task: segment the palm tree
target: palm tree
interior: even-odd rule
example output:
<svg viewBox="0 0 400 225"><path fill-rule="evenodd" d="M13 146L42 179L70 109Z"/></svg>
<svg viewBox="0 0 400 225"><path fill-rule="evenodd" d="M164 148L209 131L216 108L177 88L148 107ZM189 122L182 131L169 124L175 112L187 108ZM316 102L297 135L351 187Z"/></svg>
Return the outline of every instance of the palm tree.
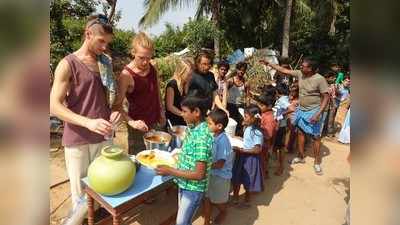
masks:
<svg viewBox="0 0 400 225"><path fill-rule="evenodd" d="M211 19L214 23L218 30L219 28L219 24L221 5L221 0L197 0L199 1L191 0L144 0L144 4L146 11L143 17L139 20L139 25L144 28L149 27L157 23L163 14L167 12L170 9L187 6L194 3L198 3L195 18L199 19L202 15L211 13ZM214 40L214 50L217 58L221 57L220 56L219 38L217 36Z"/></svg>
<svg viewBox="0 0 400 225"><path fill-rule="evenodd" d="M336 30L335 25L336 21L336 17L338 13L338 0L286 0L286 5L284 21L283 26L282 51L282 57L288 57L289 50L290 36L290 28L292 9L294 3L298 12L304 16L309 17L314 17L323 33L328 33L328 35L334 35Z"/></svg>
<svg viewBox="0 0 400 225"><path fill-rule="evenodd" d="M316 20L319 22L321 29L324 33L327 33L332 36L335 34L336 30L335 24L336 22L336 18L339 12L338 11L339 0L309 0L311 1L311 5L313 9L316 13Z"/></svg>
<svg viewBox="0 0 400 225"><path fill-rule="evenodd" d="M292 7L293 0L287 0L286 5L286 10L284 20L283 31L282 50L282 57L288 58L289 45L290 35L289 37L290 31L290 23Z"/></svg>

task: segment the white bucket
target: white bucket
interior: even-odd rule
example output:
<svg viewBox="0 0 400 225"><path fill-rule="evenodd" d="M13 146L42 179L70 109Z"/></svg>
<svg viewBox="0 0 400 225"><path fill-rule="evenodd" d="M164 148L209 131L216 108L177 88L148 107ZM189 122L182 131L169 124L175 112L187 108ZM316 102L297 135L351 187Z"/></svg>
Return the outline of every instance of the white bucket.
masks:
<svg viewBox="0 0 400 225"><path fill-rule="evenodd" d="M228 135L232 137L235 136L235 132L237 124L237 123L234 119L230 118L229 119L228 123L225 129L225 131Z"/></svg>

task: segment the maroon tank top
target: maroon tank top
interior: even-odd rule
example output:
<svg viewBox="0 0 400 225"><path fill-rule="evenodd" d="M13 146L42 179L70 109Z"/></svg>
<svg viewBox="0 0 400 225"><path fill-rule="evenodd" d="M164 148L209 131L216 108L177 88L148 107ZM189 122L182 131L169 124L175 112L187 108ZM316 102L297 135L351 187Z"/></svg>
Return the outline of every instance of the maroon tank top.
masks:
<svg viewBox="0 0 400 225"><path fill-rule="evenodd" d="M160 117L161 113L157 75L156 71L152 65L149 72L146 76L141 76L137 74L128 67L126 66L125 68L131 75L134 81L134 88L132 92L125 95L129 103L128 115L135 120L143 120L148 126L152 126L157 123Z"/></svg>
<svg viewBox="0 0 400 225"><path fill-rule="evenodd" d="M69 64L71 71L70 87L65 101L68 109L80 115L90 118L102 118L109 121L110 111L106 99L106 93L101 81L100 74L96 72L90 71L88 67L79 60L73 53L65 57L66 60ZM104 137L87 129L87 128L65 122L62 142L65 147L87 144L95 144L104 141Z"/></svg>

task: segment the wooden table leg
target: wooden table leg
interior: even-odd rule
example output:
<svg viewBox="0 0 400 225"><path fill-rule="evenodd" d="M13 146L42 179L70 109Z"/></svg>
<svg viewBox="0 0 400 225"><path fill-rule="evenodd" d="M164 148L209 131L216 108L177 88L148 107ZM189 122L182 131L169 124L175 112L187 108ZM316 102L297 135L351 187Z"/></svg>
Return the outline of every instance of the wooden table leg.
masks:
<svg viewBox="0 0 400 225"><path fill-rule="evenodd" d="M88 211L88 225L94 225L94 199L89 195L87 195L87 199Z"/></svg>
<svg viewBox="0 0 400 225"><path fill-rule="evenodd" d="M121 225L121 220L120 215L115 215L117 216L113 216L113 225Z"/></svg>

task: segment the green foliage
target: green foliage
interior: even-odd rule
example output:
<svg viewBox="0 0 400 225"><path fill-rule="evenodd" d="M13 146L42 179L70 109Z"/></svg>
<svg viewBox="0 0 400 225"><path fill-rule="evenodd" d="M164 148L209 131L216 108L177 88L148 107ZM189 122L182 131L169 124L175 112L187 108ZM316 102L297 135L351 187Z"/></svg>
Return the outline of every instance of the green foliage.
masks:
<svg viewBox="0 0 400 225"><path fill-rule="evenodd" d="M182 29L178 27L174 27L170 24L165 24L165 31L160 35L154 38L155 48L155 58L168 56L171 53L180 51L187 47L193 52L197 52L200 48L209 48L213 49L214 37L221 37L221 51L222 55L227 55L233 52L233 49L228 41L222 37L223 33L217 30L215 26L212 22L205 18L201 18L198 20L191 20L184 25Z"/></svg>
<svg viewBox="0 0 400 225"><path fill-rule="evenodd" d="M274 35L276 32L277 25L275 21L277 16L282 17L283 13L277 13L270 7L278 7L276 4L270 1L252 0L243 1L237 0L222 0L222 5L220 26L223 30L225 39L236 49L238 48L242 49L246 47L252 47L261 48L271 44L275 40Z"/></svg>
<svg viewBox="0 0 400 225"><path fill-rule="evenodd" d="M349 46L350 28L349 15L350 0L336 1L338 10L336 19L336 32L333 36L328 34L330 22L332 18L331 1L325 0L318 1L306 0L296 0L293 5L290 30L290 43L289 54L292 61L296 61L301 55L314 57L319 60L321 64L326 65L333 61L335 61L346 66L349 62ZM281 51L283 23L285 11L285 6L282 1L246 0L247 1L235 0L221 0L223 5L221 13L221 28L223 28L224 38L229 44L235 48L243 48L248 47L263 48L267 47L279 50Z"/></svg>
<svg viewBox="0 0 400 225"><path fill-rule="evenodd" d="M213 42L214 38L223 36L222 34L215 26L211 21L203 17L199 18L201 19L195 20L189 20L183 27L183 31L184 35L183 42L191 51L196 52L203 48L208 48L213 49Z"/></svg>
<svg viewBox="0 0 400 225"><path fill-rule="evenodd" d="M171 56L164 57L155 59L155 66L157 70L159 78L160 78L160 88L162 96L164 96L164 94L166 86L167 81L172 77L174 72L176 68L176 66L179 60L179 58L180 57L171 55Z"/></svg>
<svg viewBox="0 0 400 225"><path fill-rule="evenodd" d="M50 2L50 38L51 42L50 47L50 64L53 71L61 59L79 48L83 41L83 33L86 20L88 16L96 13L96 9L101 2L98 0L54 0ZM129 53L129 41L133 34L131 31L123 31L116 29L114 40L110 47L113 52L118 56L122 55L126 57ZM113 23L116 23L120 17L120 12L118 12L114 18ZM104 2L102 2L103 6L104 8Z"/></svg>
<svg viewBox="0 0 400 225"><path fill-rule="evenodd" d="M350 35L350 6L349 1L344 1L348 3L339 4L337 18L335 26L337 32L333 35L329 35L326 28L321 29L320 22L315 20L321 16L313 13L314 17L304 17L304 15L300 15L300 12L295 9L293 23L290 35L291 35L291 42L290 51L293 58L297 58L302 54L305 56L312 56L319 60L323 71L331 62L336 62L347 67L349 63Z"/></svg>
<svg viewBox="0 0 400 225"><path fill-rule="evenodd" d="M126 31L119 29L114 29L114 36L113 40L110 45L110 48L113 54L113 56L119 56L126 57L130 55L131 45L131 41L135 34L135 32L133 31Z"/></svg>
<svg viewBox="0 0 400 225"><path fill-rule="evenodd" d="M86 17L94 13L98 2L94 0L76 0L72 1L66 0L55 0L50 2L50 38L51 42L50 49L50 64L53 71L58 63L63 57L77 49L81 44L83 29Z"/></svg>
<svg viewBox="0 0 400 225"><path fill-rule="evenodd" d="M178 28L180 27L173 27L173 25L167 23L165 26L165 31L160 35L154 39L155 49L155 56L156 58L160 57L164 57L171 53L175 52L180 51L186 47L186 46L183 42L184 35L183 31Z"/></svg>

